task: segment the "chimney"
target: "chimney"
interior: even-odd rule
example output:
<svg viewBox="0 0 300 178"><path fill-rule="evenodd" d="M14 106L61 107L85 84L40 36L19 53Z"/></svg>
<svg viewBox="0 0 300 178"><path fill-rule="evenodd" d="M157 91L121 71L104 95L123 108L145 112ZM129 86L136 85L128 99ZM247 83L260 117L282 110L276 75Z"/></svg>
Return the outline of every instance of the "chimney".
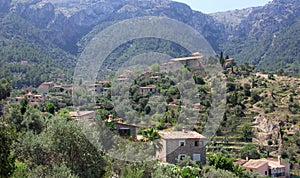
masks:
<svg viewBox="0 0 300 178"><path fill-rule="evenodd" d="M80 111L79 110L75 111L77 112L77 116L81 115L80 114Z"/></svg>
<svg viewBox="0 0 300 178"><path fill-rule="evenodd" d="M187 129L186 128L182 128L182 132L187 133L188 133Z"/></svg>
<svg viewBox="0 0 300 178"><path fill-rule="evenodd" d="M249 157L247 155L246 160L247 161L249 161Z"/></svg>
<svg viewBox="0 0 300 178"><path fill-rule="evenodd" d="M118 118L117 121L119 123L123 123L123 119L122 118Z"/></svg>
<svg viewBox="0 0 300 178"><path fill-rule="evenodd" d="M280 166L281 164L281 156L278 156L278 162Z"/></svg>

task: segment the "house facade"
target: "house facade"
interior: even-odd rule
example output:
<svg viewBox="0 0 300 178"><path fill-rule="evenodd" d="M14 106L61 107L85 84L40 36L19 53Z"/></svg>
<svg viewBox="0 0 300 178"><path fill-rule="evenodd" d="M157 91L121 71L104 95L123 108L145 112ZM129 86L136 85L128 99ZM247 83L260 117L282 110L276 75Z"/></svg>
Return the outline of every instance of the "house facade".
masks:
<svg viewBox="0 0 300 178"><path fill-rule="evenodd" d="M163 162L167 162L173 164L177 164L177 162L187 156L188 156L193 160L203 164L207 163L206 162L206 151L205 140L206 138L200 134L194 131L189 131L183 130L183 131L161 132L159 132L162 138L161 140L162 148L161 150L157 152L157 158L162 160Z"/></svg>
<svg viewBox="0 0 300 178"><path fill-rule="evenodd" d="M123 123L123 119L121 118L117 119L113 119L113 115L109 115L109 119L108 117L107 122L112 123L113 123L114 129L113 131L121 137L126 139L131 138L134 140L138 139L137 138L137 135L139 127L137 126L136 125Z"/></svg>
<svg viewBox="0 0 300 178"><path fill-rule="evenodd" d="M140 127L131 124L127 124L120 122L115 122L115 129L118 134L123 138L133 138L131 139L135 140L137 139L137 135L138 129Z"/></svg>
<svg viewBox="0 0 300 178"><path fill-rule="evenodd" d="M157 86L153 85L148 85L150 86L140 87L139 90L142 95L147 95L151 93L155 93L157 90Z"/></svg>

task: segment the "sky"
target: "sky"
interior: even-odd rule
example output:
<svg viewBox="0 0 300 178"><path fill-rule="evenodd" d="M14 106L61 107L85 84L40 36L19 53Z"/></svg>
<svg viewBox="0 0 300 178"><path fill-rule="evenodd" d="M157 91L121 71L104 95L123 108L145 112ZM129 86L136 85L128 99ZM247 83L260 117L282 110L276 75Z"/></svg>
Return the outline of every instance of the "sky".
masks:
<svg viewBox="0 0 300 178"><path fill-rule="evenodd" d="M204 13L208 13L219 12L229 10L240 9L250 7L261 6L267 4L267 3L272 0L175 0L173 1L182 2L189 5L193 10L197 10L200 11Z"/></svg>

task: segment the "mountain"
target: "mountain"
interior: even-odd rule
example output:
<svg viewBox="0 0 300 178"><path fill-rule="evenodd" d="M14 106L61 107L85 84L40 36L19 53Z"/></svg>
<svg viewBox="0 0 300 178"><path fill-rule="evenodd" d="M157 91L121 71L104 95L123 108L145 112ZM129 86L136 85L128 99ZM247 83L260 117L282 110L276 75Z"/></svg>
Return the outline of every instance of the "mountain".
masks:
<svg viewBox="0 0 300 178"><path fill-rule="evenodd" d="M283 67L289 74L299 73L299 29L300 2L296 0L275 0L262 7L258 7L212 14L205 14L193 10L185 4L168 0L43 0L1 0L0 5L0 22L2 26L0 32L0 45L2 52L1 59L1 67L7 71L0 73L0 77L4 77L10 73L9 78L19 81L17 87L24 85L31 85L36 86L40 81L58 78L65 72L71 73L78 55L95 33L118 21L131 18L145 16L165 16L182 22L194 28L204 36L217 53L223 51L236 59L238 63L248 62L260 68L264 68L270 71L276 71ZM16 70L6 66L13 65L17 62L24 61L24 59L38 65L43 69L36 69L36 65L31 65L31 70L37 70L36 82L29 81L25 71ZM16 56L16 51L31 51L28 53L22 52L22 55ZM41 78L43 71L48 71L46 75ZM36 58L37 54L42 55Z"/></svg>
<svg viewBox="0 0 300 178"><path fill-rule="evenodd" d="M218 41L220 32L213 22L214 22L213 18L200 12L192 11L190 7L182 3L165 0L105 0L101 1L91 0L82 1L76 0L56 1L38 0L21 3L14 3L14 12L19 16L25 19L37 28L48 30L44 33L50 41L65 50L73 54L77 54L77 48L76 43L96 26L106 22L113 22L125 19L144 16L166 16L190 25L200 32L211 42Z"/></svg>
<svg viewBox="0 0 300 178"><path fill-rule="evenodd" d="M299 21L300 11L300 2L296 0L275 0L265 5L267 6L217 13L211 15L217 22L223 24L226 30L224 30L226 38L220 48L230 55L236 58L239 63L249 62L249 63L254 65L258 68L263 68L272 71L276 71L280 69L285 69L290 74L299 73L300 54L298 52L300 45L300 37L299 33L300 27Z"/></svg>

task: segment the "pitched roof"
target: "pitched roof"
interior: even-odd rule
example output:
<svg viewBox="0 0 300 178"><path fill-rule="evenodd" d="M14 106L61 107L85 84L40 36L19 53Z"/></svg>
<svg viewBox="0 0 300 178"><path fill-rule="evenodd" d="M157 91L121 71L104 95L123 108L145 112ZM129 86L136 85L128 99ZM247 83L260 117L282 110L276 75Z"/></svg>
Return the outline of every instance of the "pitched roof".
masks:
<svg viewBox="0 0 300 178"><path fill-rule="evenodd" d="M195 60L200 59L204 57L201 53L197 52L198 53L193 53L191 57L176 58L170 60L173 62L178 62L182 61Z"/></svg>
<svg viewBox="0 0 300 178"><path fill-rule="evenodd" d="M95 111L76 111L74 112L69 112L70 116L73 117L78 117L87 115L91 114L95 114Z"/></svg>
<svg viewBox="0 0 300 178"><path fill-rule="evenodd" d="M253 159L250 160L242 166L244 167L256 169L265 165L265 164L269 164L268 163L266 160L251 160Z"/></svg>
<svg viewBox="0 0 300 178"><path fill-rule="evenodd" d="M281 161L279 162L278 159L267 158L264 158L260 160L264 160L268 162L269 167L274 168L285 168L285 166L279 163L282 162L285 162L283 160L279 160Z"/></svg>
<svg viewBox="0 0 300 178"><path fill-rule="evenodd" d="M141 87L139 88L141 89L154 89L158 87L154 85L147 85L149 86Z"/></svg>
<svg viewBox="0 0 300 178"><path fill-rule="evenodd" d="M194 131L179 131L163 132L162 131L160 132L159 133L163 139L201 139L205 138L204 136Z"/></svg>

